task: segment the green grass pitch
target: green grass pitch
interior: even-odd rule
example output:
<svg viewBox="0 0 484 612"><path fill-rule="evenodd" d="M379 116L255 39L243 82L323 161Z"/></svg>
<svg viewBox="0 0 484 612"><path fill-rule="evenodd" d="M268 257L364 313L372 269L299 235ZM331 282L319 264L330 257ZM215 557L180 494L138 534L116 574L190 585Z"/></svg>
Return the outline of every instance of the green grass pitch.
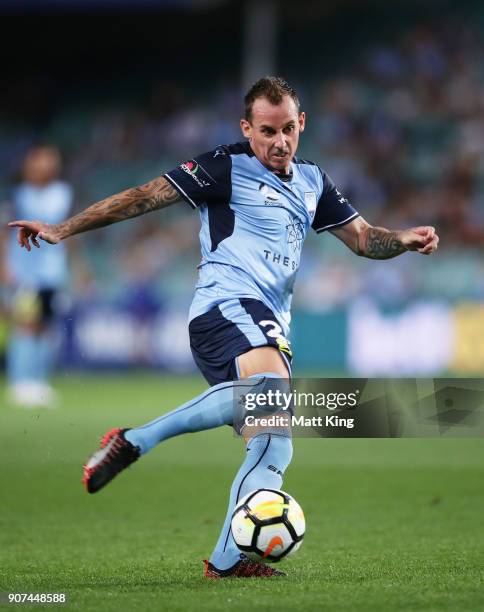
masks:
<svg viewBox="0 0 484 612"><path fill-rule="evenodd" d="M203 379L128 375L63 378L58 384L63 400L58 410L21 410L0 404L0 591L41 592L67 592L69 599L68 609L85 610L304 610L484 610L484 476L482 440L346 440L295 439L295 454L283 487L301 503L307 518L307 536L299 553L279 566L289 573L286 579L208 581L202 577L202 560L209 554L223 519L230 483L243 457L244 449L228 427L172 439L154 450L97 495L87 496L81 485L81 464L98 445L99 437L110 427L140 424L185 401L204 389Z"/></svg>

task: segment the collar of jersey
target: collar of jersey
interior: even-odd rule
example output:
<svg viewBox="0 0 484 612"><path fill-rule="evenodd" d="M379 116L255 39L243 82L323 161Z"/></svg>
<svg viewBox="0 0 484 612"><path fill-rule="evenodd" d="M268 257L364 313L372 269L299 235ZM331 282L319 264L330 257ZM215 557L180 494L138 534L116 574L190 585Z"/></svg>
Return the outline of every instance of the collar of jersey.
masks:
<svg viewBox="0 0 484 612"><path fill-rule="evenodd" d="M292 180L293 176L293 172L292 171L288 173L281 173L273 172L281 181L285 182L289 182Z"/></svg>

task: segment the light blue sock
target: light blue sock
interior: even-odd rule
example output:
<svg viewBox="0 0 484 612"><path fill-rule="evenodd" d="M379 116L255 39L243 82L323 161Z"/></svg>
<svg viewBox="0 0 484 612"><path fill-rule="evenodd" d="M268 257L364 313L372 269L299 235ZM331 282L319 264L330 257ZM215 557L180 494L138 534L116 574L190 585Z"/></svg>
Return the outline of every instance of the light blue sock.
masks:
<svg viewBox="0 0 484 612"><path fill-rule="evenodd" d="M233 510L240 499L255 489L264 488L280 489L282 485L282 477L292 458L292 438L271 433L259 435L251 439L247 445L247 455L232 484L228 508L224 524L215 548L210 558L210 562L217 568L222 570L230 568L239 561L241 552L236 545L231 532L231 521ZM268 468L275 467L277 471Z"/></svg>
<svg viewBox="0 0 484 612"><path fill-rule="evenodd" d="M223 383L210 388L205 392L174 410L140 427L131 429L125 434L125 438L134 445L139 447L141 454L145 454L159 443L167 439L184 433L201 431L233 423L234 415L234 394L241 393L245 388L249 392L254 386L254 381L246 380Z"/></svg>
<svg viewBox="0 0 484 612"><path fill-rule="evenodd" d="M47 383L52 372L53 366L55 348L55 339L49 330L44 332L36 336L35 342L36 346L36 360L35 364L34 377L37 382Z"/></svg>
<svg viewBox="0 0 484 612"><path fill-rule="evenodd" d="M36 371L36 362L37 358L36 351L36 337L32 334L16 330L10 336L7 349L7 376L9 384L13 385L27 381L31 381L35 379Z"/></svg>

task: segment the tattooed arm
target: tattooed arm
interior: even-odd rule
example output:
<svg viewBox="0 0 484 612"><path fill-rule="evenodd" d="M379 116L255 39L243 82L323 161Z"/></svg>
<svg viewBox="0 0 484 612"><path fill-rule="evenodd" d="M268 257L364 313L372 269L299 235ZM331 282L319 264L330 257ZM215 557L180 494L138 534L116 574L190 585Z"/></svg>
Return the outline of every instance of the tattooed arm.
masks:
<svg viewBox="0 0 484 612"><path fill-rule="evenodd" d="M51 244L55 244L73 235L102 227L127 219L142 215L146 213L164 208L182 199L180 195L165 178L159 177L141 186L132 188L98 202L76 215L59 224L47 224L40 221L14 221L9 223L9 227L19 227L17 238L20 245L30 251L30 240L36 247L40 246L38 238Z"/></svg>
<svg viewBox="0 0 484 612"><path fill-rule="evenodd" d="M341 227L330 231L341 240L358 255L373 259L389 259L397 256L407 251L416 251L422 254L429 255L437 249L439 239L433 227L427 226L414 227L406 230L392 231L379 227L374 227L368 224L361 216Z"/></svg>

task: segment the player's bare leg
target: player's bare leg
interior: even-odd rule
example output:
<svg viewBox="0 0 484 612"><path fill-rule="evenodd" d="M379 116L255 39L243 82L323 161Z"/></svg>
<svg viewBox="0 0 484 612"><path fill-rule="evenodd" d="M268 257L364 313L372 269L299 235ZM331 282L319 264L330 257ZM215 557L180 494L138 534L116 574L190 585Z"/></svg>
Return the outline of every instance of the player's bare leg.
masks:
<svg viewBox="0 0 484 612"><path fill-rule="evenodd" d="M262 372L272 372L280 375L281 378L288 378L289 375L287 367L280 353L276 348L268 346L262 346L251 350L239 356L237 360L241 380L256 375Z"/></svg>

